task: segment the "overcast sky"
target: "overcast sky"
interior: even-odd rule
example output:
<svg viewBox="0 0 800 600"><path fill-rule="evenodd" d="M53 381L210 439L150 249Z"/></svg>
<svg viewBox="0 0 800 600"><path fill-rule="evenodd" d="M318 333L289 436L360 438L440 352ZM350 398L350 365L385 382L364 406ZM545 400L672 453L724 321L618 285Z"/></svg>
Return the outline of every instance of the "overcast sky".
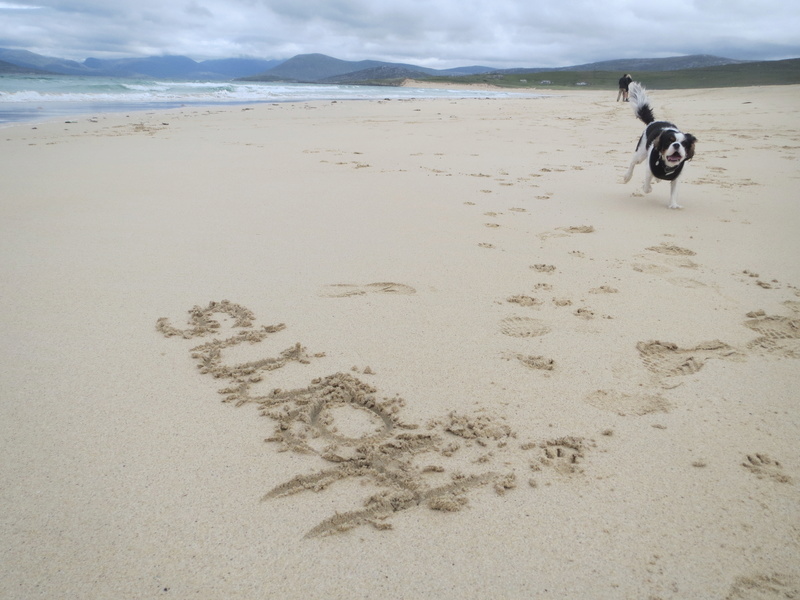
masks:
<svg viewBox="0 0 800 600"><path fill-rule="evenodd" d="M298 54L318 52L346 60L371 59L410 63L436 68L475 65L495 67L558 67L619 58L646 58L708 53L731 58L765 60L800 57L800 2L793 0L453 0L0 0L0 47L29 50L41 54L79 60L89 57L108 58L178 54L198 60L233 57L284 59Z"/></svg>

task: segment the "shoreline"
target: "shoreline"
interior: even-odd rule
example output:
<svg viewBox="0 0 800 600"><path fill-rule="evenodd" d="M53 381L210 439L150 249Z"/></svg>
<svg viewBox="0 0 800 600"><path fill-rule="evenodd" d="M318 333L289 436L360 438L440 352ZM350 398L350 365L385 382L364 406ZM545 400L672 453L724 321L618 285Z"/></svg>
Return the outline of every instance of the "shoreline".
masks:
<svg viewBox="0 0 800 600"><path fill-rule="evenodd" d="M59 89L57 82L44 89L6 90L10 96L22 93L47 96L40 100L0 102L0 119L7 118L0 126L5 127L18 123L40 122L55 118L80 118L86 115L167 110L179 108L229 106L252 106L281 103L393 99L398 100L436 98L437 94L451 99L463 96L452 92L459 89L466 97L475 90L467 86L426 86L421 88L346 85L266 84L261 85L229 82L235 89L229 89L222 83L209 82L200 87L200 93L191 93L194 88L186 88L183 82L141 81L137 92L128 96L129 88L117 80L109 80L108 85L125 87L125 93L111 92L112 99L102 97L110 94L102 86L103 80L87 79L84 88L67 92ZM499 89L486 91L490 94L525 96L525 92L508 92ZM230 96L225 99L215 98L215 94ZM71 99L58 101L60 94ZM410 95L419 90L420 96ZM162 86L172 86L166 91Z"/></svg>
<svg viewBox="0 0 800 600"><path fill-rule="evenodd" d="M7 129L19 125L36 125L65 119L68 124L74 119L79 120L97 118L102 115L119 115L126 113L141 115L158 113L171 114L180 110L232 108L250 108L275 104L296 104L356 101L374 102L379 101L431 100L440 99L448 100L489 99L480 97L468 98L453 97L431 98L426 97L418 98L413 97L383 98L380 93L373 98L325 98L286 100L278 99L228 101L153 102L109 103L98 105L65 102L59 104L70 105L62 110L46 111L47 103L42 103L34 110L43 110L43 114L0 123L0 129ZM411 88L423 90L439 90L482 91L510 95L495 98L499 100L521 98L558 97L591 93L598 94L610 94L610 90L547 88L507 88L484 83L476 84L437 82L429 82L411 79L405 79L399 86L362 86L384 90L398 88ZM757 86L738 88L701 88L686 90L654 90L659 93L677 93L710 90L736 90L782 88L799 86ZM7 107L16 107L15 103L9 103Z"/></svg>
<svg viewBox="0 0 800 600"><path fill-rule="evenodd" d="M0 568L0 596L140 597L429 598L461 600L482 597L727 598L800 594L800 459L798 418L800 277L796 188L798 86L652 91L655 114L698 136L697 155L685 170L678 211L668 210L669 186L660 182L645 196L642 165L627 186L621 182L643 125L606 90L557 91L558 98L368 100L192 107L5 127L0 210L5 347L0 422L2 535L10 548Z"/></svg>

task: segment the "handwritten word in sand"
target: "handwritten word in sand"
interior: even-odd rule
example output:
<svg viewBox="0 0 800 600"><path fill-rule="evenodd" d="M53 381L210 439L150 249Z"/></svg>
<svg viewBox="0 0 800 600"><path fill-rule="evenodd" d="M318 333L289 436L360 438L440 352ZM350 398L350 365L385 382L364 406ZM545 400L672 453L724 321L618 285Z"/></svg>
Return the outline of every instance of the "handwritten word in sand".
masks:
<svg viewBox="0 0 800 600"><path fill-rule="evenodd" d="M359 508L329 516L307 532L307 537L333 534L368 524L380 529L391 529L390 517L398 512L420 507L447 512L459 511L468 504L468 493L487 485L500 495L516 487L517 470L527 471L531 488L537 485L535 478L548 469L559 477L581 473L585 450L592 446L592 442L576 437L521 443L516 442L517 434L498 417L482 412L468 416L454 411L422 426L404 421L401 413L406 401L399 397L380 398L375 388L350 374L340 373L314 378L306 388L289 390L275 389L259 396L253 389L267 374L292 362L308 365L325 354L311 354L298 342L275 356L238 364L226 364L223 360L225 350L241 344L256 344L285 330L285 324L255 327L252 311L225 300L190 309L187 328L174 328L165 317L157 320L157 330L167 337L213 338L189 350L200 372L228 382L219 392L226 402L236 405L257 404L260 414L274 421L274 431L267 441L278 444L280 449L305 455L320 468L311 474L302 474L277 485L265 494L264 500L287 497L307 491L320 492L345 479L360 479L368 491ZM215 315L225 315L238 332L227 338L212 337L222 329ZM510 467L516 458L521 468Z"/></svg>

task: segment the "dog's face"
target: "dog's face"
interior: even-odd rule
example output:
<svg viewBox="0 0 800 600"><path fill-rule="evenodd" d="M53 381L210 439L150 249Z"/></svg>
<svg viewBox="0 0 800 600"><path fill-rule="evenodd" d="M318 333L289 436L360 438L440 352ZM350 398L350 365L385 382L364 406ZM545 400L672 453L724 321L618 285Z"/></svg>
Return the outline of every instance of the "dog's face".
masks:
<svg viewBox="0 0 800 600"><path fill-rule="evenodd" d="M675 167L686 160L691 160L694 155L694 149L697 139L691 134L686 134L678 131L670 130L666 130L660 136L656 146L663 159L665 164L670 167Z"/></svg>

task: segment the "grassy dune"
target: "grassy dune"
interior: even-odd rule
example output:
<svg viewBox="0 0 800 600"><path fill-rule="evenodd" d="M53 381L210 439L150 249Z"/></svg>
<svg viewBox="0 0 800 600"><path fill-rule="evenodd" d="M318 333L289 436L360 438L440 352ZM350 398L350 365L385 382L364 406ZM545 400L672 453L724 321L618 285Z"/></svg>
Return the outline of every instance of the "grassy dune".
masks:
<svg viewBox="0 0 800 600"><path fill-rule="evenodd" d="M670 71L632 72L634 79L642 82L652 89L678 89L724 87L800 84L800 59L778 60ZM532 88L575 88L580 83L585 83L588 88L616 90L621 72L599 71L547 71L542 72L503 74L487 74L459 77L433 77L425 80L467 83L486 83L502 87L527 89Z"/></svg>

